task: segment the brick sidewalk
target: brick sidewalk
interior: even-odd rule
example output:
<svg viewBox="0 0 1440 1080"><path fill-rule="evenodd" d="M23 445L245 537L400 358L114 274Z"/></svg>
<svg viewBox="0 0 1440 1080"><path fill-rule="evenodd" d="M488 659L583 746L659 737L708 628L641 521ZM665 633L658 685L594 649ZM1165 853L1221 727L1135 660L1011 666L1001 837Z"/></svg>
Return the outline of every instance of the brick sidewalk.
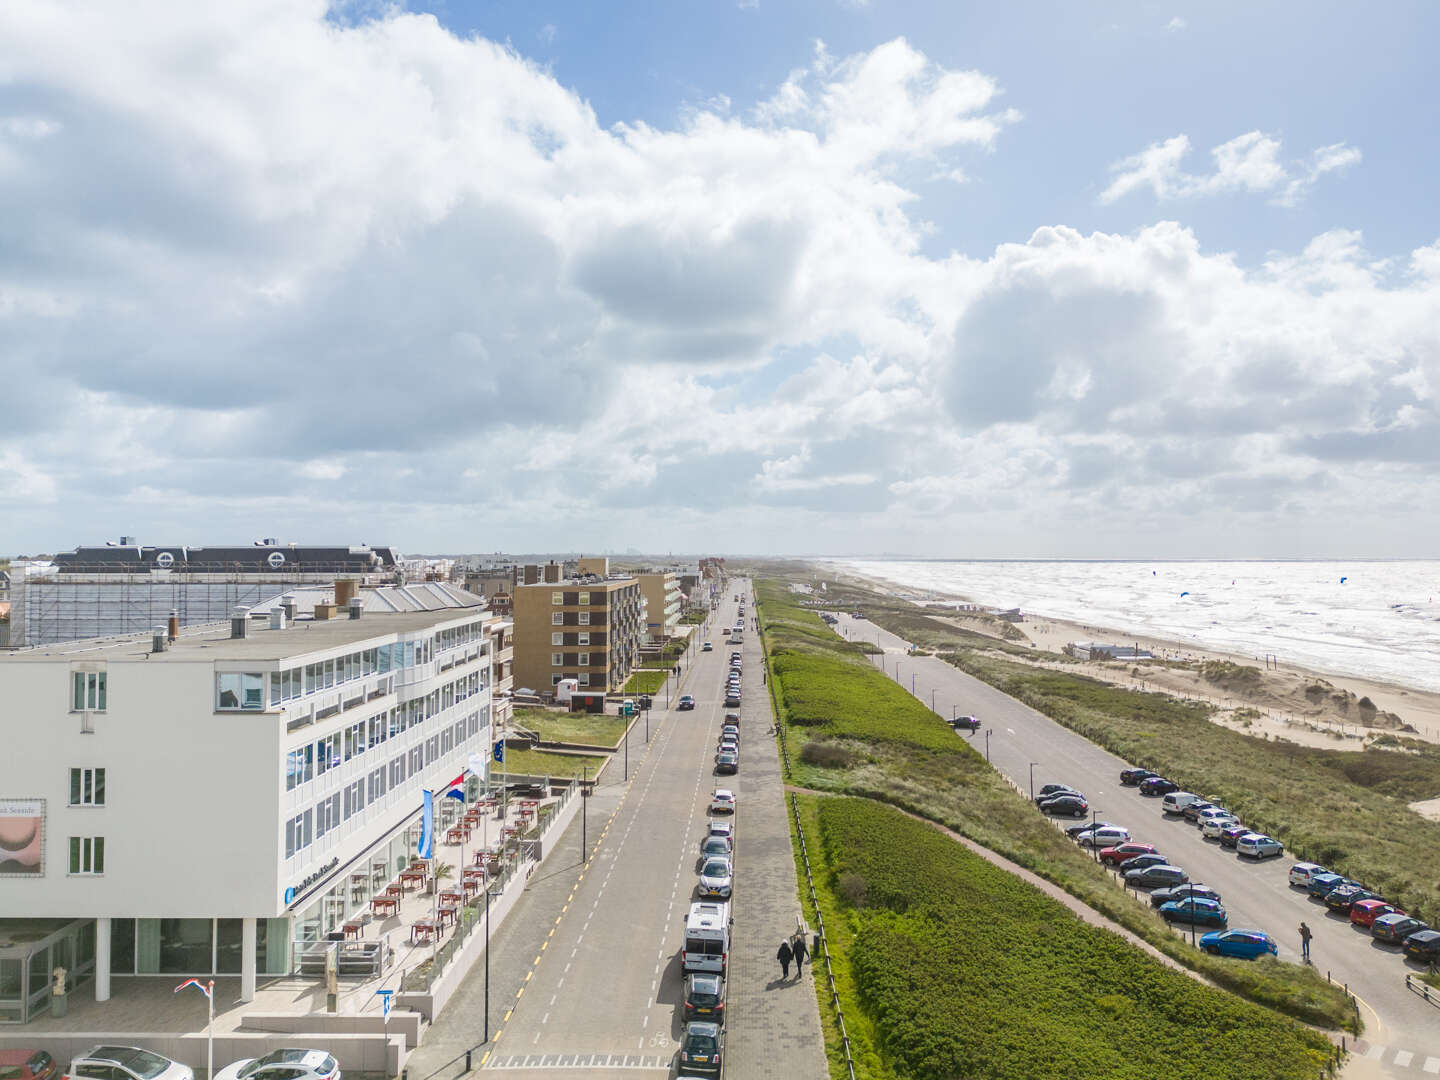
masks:
<svg viewBox="0 0 1440 1080"><path fill-rule="evenodd" d="M802 979L782 982L775 954L781 939L792 934L801 913L777 741L769 729L775 724L767 685L762 682L763 655L756 633L743 646L745 685L742 709L742 766L738 787L736 892L733 907L734 925L730 966L727 1075L751 1080L829 1080L816 994L808 962Z"/></svg>

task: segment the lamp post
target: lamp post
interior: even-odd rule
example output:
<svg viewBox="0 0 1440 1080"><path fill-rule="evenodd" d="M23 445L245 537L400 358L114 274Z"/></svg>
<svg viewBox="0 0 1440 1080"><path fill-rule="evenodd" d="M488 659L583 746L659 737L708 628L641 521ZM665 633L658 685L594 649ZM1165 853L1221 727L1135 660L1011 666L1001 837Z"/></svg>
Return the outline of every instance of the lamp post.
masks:
<svg viewBox="0 0 1440 1080"><path fill-rule="evenodd" d="M1034 768L1037 763L1033 761L1029 763L1029 777L1030 797L1033 804L1034 799L1034 787L1033 772Z"/></svg>
<svg viewBox="0 0 1440 1080"><path fill-rule="evenodd" d="M491 890L487 873L485 884L486 905L485 910L485 941L484 998L484 1043L488 1043L490 1039L490 973L489 956L490 934L490 902Z"/></svg>
<svg viewBox="0 0 1440 1080"><path fill-rule="evenodd" d="M990 740L991 732L988 728L985 733L986 758L988 764L990 761Z"/></svg>
<svg viewBox="0 0 1440 1080"><path fill-rule="evenodd" d="M582 864L588 864L588 794L587 790L588 776L588 765L583 765L582 770L582 784L580 793L582 798Z"/></svg>
<svg viewBox="0 0 1440 1080"><path fill-rule="evenodd" d="M1098 822L1098 811L1093 805L1091 809L1092 817L1091 844L1092 851L1095 861L1099 862L1099 846L1095 834Z"/></svg>
<svg viewBox="0 0 1440 1080"><path fill-rule="evenodd" d="M935 705L936 701L936 690L932 688L932 712L936 711Z"/></svg>

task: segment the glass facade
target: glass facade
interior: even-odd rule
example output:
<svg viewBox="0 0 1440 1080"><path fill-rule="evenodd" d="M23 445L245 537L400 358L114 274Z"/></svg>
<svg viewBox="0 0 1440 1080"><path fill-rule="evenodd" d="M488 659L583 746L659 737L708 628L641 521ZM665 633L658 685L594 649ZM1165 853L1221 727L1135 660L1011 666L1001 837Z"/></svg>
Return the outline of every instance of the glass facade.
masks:
<svg viewBox="0 0 1440 1080"><path fill-rule="evenodd" d="M72 991L93 976L95 959L95 926L93 921L22 920L7 928L10 943L0 948L0 1023L25 1023L50 1006L53 968L64 967L67 973L67 989Z"/></svg>

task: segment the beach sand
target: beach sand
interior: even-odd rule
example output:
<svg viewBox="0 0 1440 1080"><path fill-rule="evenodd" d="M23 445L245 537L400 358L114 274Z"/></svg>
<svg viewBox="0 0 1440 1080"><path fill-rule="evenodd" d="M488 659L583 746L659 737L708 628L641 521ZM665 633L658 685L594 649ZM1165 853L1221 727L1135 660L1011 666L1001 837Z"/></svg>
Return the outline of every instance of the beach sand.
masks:
<svg viewBox="0 0 1440 1080"><path fill-rule="evenodd" d="M1298 744L1338 750L1361 750L1370 738L1388 733L1440 743L1440 694L1381 681L1318 672L1277 659L1215 650L1150 635L1027 614L1015 626L1035 648L1034 663L1082 673L1113 684L1160 691L1217 705L1214 721L1254 736L1284 739ZM964 597L921 592L846 571L842 575L871 589L932 608L932 616L969 631L993 634L993 624L944 607L970 601ZM1061 654L1067 644L1085 641L1135 645L1152 653L1156 660L1070 663L1046 658L1048 654ZM1225 661L1261 670L1259 678L1241 685L1216 686L1192 668L1174 666L1164 661L1186 662ZM1376 707L1372 723L1365 723L1357 701L1367 696ZM1440 805L1418 810L1440 818ZM1388 712L1414 731L1405 730L1386 718ZM1306 695L1307 687L1326 686L1325 693Z"/></svg>

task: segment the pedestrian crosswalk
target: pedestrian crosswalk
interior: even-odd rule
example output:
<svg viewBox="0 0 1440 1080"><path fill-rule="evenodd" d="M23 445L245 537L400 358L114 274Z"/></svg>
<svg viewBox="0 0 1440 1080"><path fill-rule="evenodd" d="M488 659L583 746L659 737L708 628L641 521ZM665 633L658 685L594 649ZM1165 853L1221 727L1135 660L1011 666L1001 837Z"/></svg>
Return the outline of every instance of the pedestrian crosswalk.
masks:
<svg viewBox="0 0 1440 1080"><path fill-rule="evenodd" d="M1424 1074L1440 1075L1440 1056L1377 1044L1371 1044L1363 1040L1357 1040L1353 1047L1356 1056L1399 1069L1418 1069Z"/></svg>
<svg viewBox="0 0 1440 1080"><path fill-rule="evenodd" d="M551 1053L539 1055L492 1056L484 1067L488 1069L566 1070L587 1069L624 1069L669 1071L670 1057L647 1055Z"/></svg>

